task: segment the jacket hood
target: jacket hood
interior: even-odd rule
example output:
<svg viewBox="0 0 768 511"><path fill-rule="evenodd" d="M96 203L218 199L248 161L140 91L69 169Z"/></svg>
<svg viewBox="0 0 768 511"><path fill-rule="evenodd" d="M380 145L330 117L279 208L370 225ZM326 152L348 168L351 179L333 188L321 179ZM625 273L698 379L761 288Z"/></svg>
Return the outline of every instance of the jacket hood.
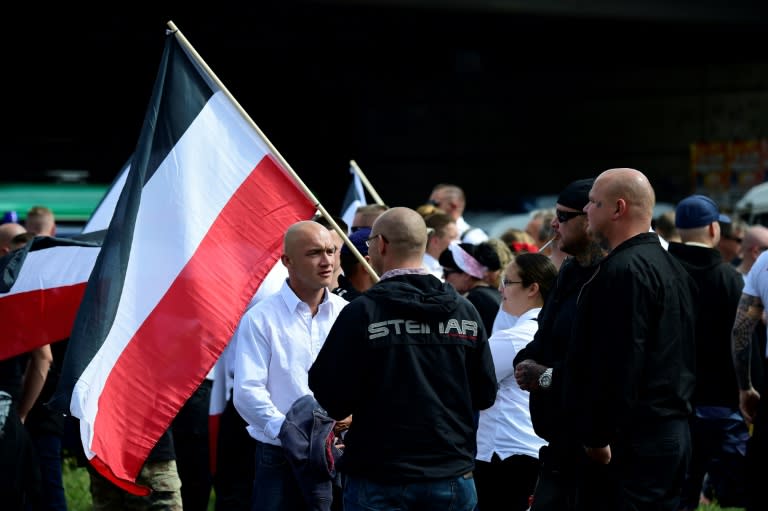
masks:
<svg viewBox="0 0 768 511"><path fill-rule="evenodd" d="M379 306L384 307L401 316L416 319L427 317L434 319L452 314L457 308L461 297L450 284L444 283L432 275L412 274L392 277L379 282L366 291L365 295L376 302Z"/></svg>
<svg viewBox="0 0 768 511"><path fill-rule="evenodd" d="M676 242L670 242L668 249L669 253L675 256L682 265L689 271L707 271L718 266L723 262L721 254L717 249L694 245L688 245Z"/></svg>

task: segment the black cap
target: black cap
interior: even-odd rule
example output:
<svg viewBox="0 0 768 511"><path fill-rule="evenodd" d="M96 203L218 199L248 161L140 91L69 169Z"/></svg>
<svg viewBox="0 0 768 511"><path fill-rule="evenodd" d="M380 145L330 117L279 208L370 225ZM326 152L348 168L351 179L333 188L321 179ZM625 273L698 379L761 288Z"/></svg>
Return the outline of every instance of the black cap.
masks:
<svg viewBox="0 0 768 511"><path fill-rule="evenodd" d="M594 182L594 178L587 178L574 181L567 186L559 195L557 202L562 205L574 209L581 210L589 203L589 192Z"/></svg>

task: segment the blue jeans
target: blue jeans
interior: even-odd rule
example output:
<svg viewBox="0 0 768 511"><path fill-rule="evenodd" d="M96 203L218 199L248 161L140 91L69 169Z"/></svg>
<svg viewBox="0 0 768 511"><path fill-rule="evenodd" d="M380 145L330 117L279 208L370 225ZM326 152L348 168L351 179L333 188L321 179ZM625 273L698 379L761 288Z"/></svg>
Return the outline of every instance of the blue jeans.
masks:
<svg viewBox="0 0 768 511"><path fill-rule="evenodd" d="M474 480L471 473L457 478L415 482L404 484L382 484L348 475L346 479L344 493L344 511L405 510L412 509L422 511L473 511L477 502L477 496Z"/></svg>
<svg viewBox="0 0 768 511"><path fill-rule="evenodd" d="M251 511L269 511L302 510L307 508L302 495L301 490L290 466L284 454L282 447L255 441L255 472L251 506Z"/></svg>
<svg viewBox="0 0 768 511"><path fill-rule="evenodd" d="M39 509L49 511L67 511L67 506L63 484L62 465L62 441L61 436L49 433L31 435L40 464L41 484L41 500Z"/></svg>

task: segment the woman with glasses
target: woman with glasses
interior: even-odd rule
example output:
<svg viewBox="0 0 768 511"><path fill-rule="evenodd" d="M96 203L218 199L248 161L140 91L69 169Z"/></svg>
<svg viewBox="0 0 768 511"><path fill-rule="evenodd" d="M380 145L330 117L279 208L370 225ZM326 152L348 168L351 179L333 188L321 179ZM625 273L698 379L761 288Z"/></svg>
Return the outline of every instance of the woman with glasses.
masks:
<svg viewBox="0 0 768 511"><path fill-rule="evenodd" d="M547 256L537 253L518 254L506 268L502 282L502 309L518 319L511 327L494 333L489 340L499 386L495 403L492 407L480 412L479 424L477 434L477 448L475 478L480 509L487 511L498 509L523 511L528 509L528 501L533 492L538 473L538 454L540 447L546 443L534 433L529 410L529 394L518 386L515 378L513 361L517 352L529 343L538 329L537 317L557 276L557 268Z"/></svg>

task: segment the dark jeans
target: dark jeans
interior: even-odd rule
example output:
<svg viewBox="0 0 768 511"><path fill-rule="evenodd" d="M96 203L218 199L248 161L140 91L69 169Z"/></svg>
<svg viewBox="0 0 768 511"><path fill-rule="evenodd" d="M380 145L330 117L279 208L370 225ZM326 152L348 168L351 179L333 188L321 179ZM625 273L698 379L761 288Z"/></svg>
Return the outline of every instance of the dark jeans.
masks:
<svg viewBox="0 0 768 511"><path fill-rule="evenodd" d="M383 484L347 475L344 492L344 511L386 511L395 509L403 511L409 510L428 511L473 511L477 502L477 496L474 480L470 473L456 478L397 484Z"/></svg>
<svg viewBox="0 0 768 511"><path fill-rule="evenodd" d="M51 511L67 511L67 506L63 484L62 467L62 440L59 435L47 433L32 435L32 440L38 457L41 477L40 505L35 509Z"/></svg>
<svg viewBox="0 0 768 511"><path fill-rule="evenodd" d="M256 441L255 456L255 473L252 498L251 511L301 511L307 509L301 490L281 447Z"/></svg>
<svg viewBox="0 0 768 511"><path fill-rule="evenodd" d="M746 492L746 447L749 436L747 425L742 421L729 418L708 418L695 417L691 418L692 455L689 470L683 489L682 504L687 509L696 509L699 503L699 499L705 474L709 473L719 505L723 507L745 507L747 499Z"/></svg>

